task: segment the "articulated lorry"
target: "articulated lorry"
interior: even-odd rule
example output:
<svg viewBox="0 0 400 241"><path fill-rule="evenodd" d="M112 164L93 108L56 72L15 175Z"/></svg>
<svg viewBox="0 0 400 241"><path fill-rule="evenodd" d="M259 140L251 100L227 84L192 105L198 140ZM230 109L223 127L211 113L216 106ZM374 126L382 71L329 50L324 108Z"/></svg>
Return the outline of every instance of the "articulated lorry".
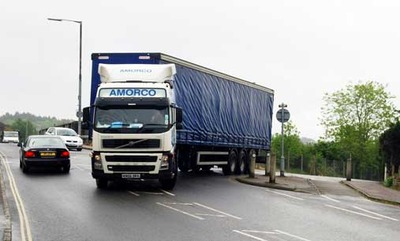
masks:
<svg viewBox="0 0 400 241"><path fill-rule="evenodd" d="M270 150L274 91L268 88L161 53L93 53L92 58L92 74L90 107L84 108L83 121L89 129L89 136L92 140L92 175L96 180L97 188L106 188L110 180L135 180L158 179L163 189L173 189L177 179L178 169L183 172L206 170L216 166L222 168L224 174L239 174L248 171L250 158L253 154L260 155Z"/></svg>

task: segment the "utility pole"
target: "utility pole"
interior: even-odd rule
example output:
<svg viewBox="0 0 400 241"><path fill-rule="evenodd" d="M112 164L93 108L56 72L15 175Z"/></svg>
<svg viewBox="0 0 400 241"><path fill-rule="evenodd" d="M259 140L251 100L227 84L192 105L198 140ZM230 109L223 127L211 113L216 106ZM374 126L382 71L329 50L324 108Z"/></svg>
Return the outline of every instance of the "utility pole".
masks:
<svg viewBox="0 0 400 241"><path fill-rule="evenodd" d="M60 22L64 21L67 22L71 22L79 24L79 71L78 98L78 110L76 114L78 118L78 134L81 135L82 115L82 100L81 96L82 90L82 76L81 72L82 66L82 21L67 19L48 18L49 21L56 21Z"/></svg>

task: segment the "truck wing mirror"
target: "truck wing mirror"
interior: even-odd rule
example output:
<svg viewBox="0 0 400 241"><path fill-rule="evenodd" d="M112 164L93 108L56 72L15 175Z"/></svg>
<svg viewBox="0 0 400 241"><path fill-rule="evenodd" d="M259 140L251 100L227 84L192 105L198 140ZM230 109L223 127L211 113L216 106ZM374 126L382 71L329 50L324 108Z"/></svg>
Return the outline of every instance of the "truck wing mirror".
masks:
<svg viewBox="0 0 400 241"><path fill-rule="evenodd" d="M89 129L90 123L90 107L86 107L84 108L83 109L83 116L82 129L86 129L85 130Z"/></svg>

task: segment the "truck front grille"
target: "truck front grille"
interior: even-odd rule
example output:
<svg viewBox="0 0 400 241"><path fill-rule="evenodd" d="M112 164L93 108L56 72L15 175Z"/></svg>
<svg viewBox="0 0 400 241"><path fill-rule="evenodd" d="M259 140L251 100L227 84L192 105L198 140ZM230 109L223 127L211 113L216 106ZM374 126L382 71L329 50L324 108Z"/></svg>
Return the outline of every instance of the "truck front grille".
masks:
<svg viewBox="0 0 400 241"><path fill-rule="evenodd" d="M104 139L102 142L103 148L109 148L128 149L133 149L160 148L160 140L158 139Z"/></svg>
<svg viewBox="0 0 400 241"><path fill-rule="evenodd" d="M106 161L109 162L156 162L157 160L157 156L135 156L117 155L113 155L111 156L105 156Z"/></svg>
<svg viewBox="0 0 400 241"><path fill-rule="evenodd" d="M119 172L149 172L154 170L155 168L155 166L132 166L114 165L109 165L107 166L109 170Z"/></svg>

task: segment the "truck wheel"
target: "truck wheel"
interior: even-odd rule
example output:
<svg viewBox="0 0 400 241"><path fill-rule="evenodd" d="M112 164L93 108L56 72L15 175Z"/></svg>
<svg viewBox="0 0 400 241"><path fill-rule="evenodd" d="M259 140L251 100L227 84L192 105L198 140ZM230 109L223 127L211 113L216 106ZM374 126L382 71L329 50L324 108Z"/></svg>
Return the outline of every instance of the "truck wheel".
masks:
<svg viewBox="0 0 400 241"><path fill-rule="evenodd" d="M231 150L229 154L228 160L228 164L223 169L224 174L227 175L234 174L236 172L237 166L237 154L235 150Z"/></svg>
<svg viewBox="0 0 400 241"><path fill-rule="evenodd" d="M97 188L102 189L106 189L108 185L108 180L103 178L97 178L96 180L96 184Z"/></svg>
<svg viewBox="0 0 400 241"><path fill-rule="evenodd" d="M244 151L246 150L242 149L239 154L238 163L237 169L235 173L239 175L241 174L245 174L247 168L246 166L248 165L246 152Z"/></svg>
<svg viewBox="0 0 400 241"><path fill-rule="evenodd" d="M171 179L161 179L159 180L161 185L162 189L167 190L172 190L174 187L176 183L176 177L175 177Z"/></svg>
<svg viewBox="0 0 400 241"><path fill-rule="evenodd" d="M176 183L177 179L177 168L175 168L173 176L173 178L169 179L160 179L159 181L161 185L162 189L167 190L172 190L174 187Z"/></svg>
<svg viewBox="0 0 400 241"><path fill-rule="evenodd" d="M178 162L178 166L181 172L187 173L189 170L188 164L189 160L189 155L187 151L182 150L178 148L176 151L176 158Z"/></svg>

